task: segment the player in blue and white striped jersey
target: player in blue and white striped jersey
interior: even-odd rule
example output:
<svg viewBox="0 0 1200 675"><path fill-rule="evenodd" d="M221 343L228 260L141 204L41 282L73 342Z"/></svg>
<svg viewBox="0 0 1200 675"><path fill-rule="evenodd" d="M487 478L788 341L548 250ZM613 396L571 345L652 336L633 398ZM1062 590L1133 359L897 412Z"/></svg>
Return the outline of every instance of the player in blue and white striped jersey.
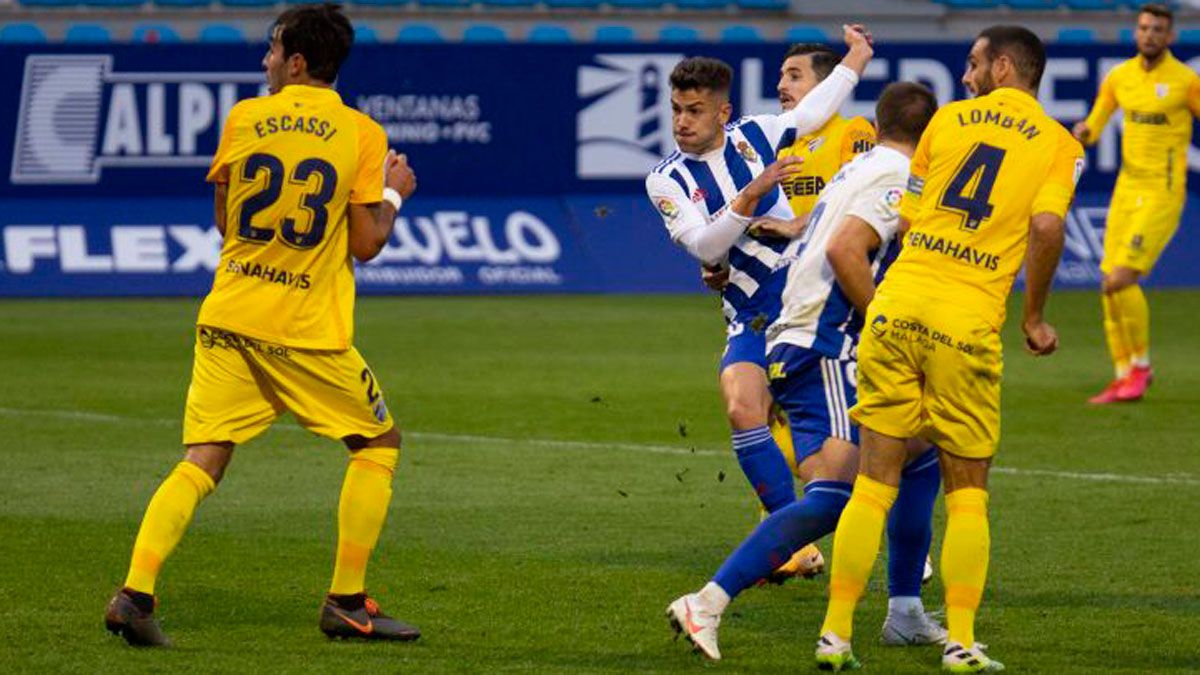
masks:
<svg viewBox="0 0 1200 675"><path fill-rule="evenodd" d="M647 192L674 241L707 266L727 262L731 269L723 300L729 330L720 379L739 462L766 509L772 512L795 500L795 487L789 466L767 427L770 404L765 357L765 329L778 313L786 239L757 236L747 230L757 216L790 221L794 216L779 182L800 166L796 157L773 161L781 141L790 131L803 135L821 127L840 108L872 56L869 34L860 26L846 26L844 32L849 51L840 64L794 108L781 114L745 117L729 125L731 68L719 60L699 57L685 59L671 72L673 133L679 149L657 166L646 179Z"/></svg>
<svg viewBox="0 0 1200 675"><path fill-rule="evenodd" d="M706 656L719 658L716 633L721 614L736 595L764 577L801 547L833 531L850 495L858 464L857 435L845 411L856 399L854 352L861 316L874 293L875 276L890 251L894 251L900 197L908 179L910 158L922 131L936 110L936 101L929 89L913 83L896 83L884 90L876 109L879 145L842 168L826 187L806 222L760 220L756 225L763 232L790 239L782 255L792 261L787 268L780 316L767 331L771 394L787 413L800 475L806 482L803 498L775 511L737 548L703 589L675 600L668 608L668 617ZM889 644L926 644L944 639L945 631L926 617L918 594L930 535L929 522L939 483L936 453L921 447L905 475L911 508L897 509L909 519L897 531L889 527L889 546L900 565L889 566L889 584L895 597L903 597L885 623L884 641Z"/></svg>

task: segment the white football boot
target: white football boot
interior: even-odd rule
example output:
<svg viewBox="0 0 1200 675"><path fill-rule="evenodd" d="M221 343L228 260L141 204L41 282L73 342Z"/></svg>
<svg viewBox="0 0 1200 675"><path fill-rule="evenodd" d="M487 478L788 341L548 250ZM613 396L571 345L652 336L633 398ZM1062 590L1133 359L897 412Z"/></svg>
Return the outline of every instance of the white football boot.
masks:
<svg viewBox="0 0 1200 675"><path fill-rule="evenodd" d="M677 635L681 633L694 648L713 661L721 659L718 643L717 632L720 622L720 615L703 611L697 594L688 594L677 599L667 607L666 616Z"/></svg>
<svg viewBox="0 0 1200 675"><path fill-rule="evenodd" d="M852 670L861 668L861 664L853 654L850 642L843 640L833 632L828 632L820 636L815 653L816 664L819 669L835 671Z"/></svg>
<svg viewBox="0 0 1200 675"><path fill-rule="evenodd" d="M885 622L882 629L881 640L885 646L906 646L944 644L947 639L947 630L918 605L905 611L889 608Z"/></svg>
<svg viewBox="0 0 1200 675"><path fill-rule="evenodd" d="M942 669L947 672L958 673L984 673L999 672L1005 670L1004 664L987 656L983 650L983 646L978 642L973 645L971 649L967 649L957 642L948 642L945 647L942 658Z"/></svg>

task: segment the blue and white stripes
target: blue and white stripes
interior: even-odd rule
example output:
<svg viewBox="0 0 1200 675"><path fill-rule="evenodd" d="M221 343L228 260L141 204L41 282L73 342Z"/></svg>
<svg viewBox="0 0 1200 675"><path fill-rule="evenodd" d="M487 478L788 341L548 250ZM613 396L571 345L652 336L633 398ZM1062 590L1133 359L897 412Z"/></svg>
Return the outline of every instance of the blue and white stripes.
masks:
<svg viewBox="0 0 1200 675"><path fill-rule="evenodd" d="M812 493L825 493L839 495L849 500L853 488L852 484L840 481L828 480L814 480L806 484L803 489L806 496Z"/></svg>
<svg viewBox="0 0 1200 675"><path fill-rule="evenodd" d="M766 425L746 430L734 430L732 433L732 441L733 449L739 454L767 441L773 441L769 428Z"/></svg>
<svg viewBox="0 0 1200 675"><path fill-rule="evenodd" d="M849 441L854 441L851 422L848 413L849 407L847 403L847 385L842 366L847 362L833 359L821 358L820 365L828 415L830 422L830 436Z"/></svg>

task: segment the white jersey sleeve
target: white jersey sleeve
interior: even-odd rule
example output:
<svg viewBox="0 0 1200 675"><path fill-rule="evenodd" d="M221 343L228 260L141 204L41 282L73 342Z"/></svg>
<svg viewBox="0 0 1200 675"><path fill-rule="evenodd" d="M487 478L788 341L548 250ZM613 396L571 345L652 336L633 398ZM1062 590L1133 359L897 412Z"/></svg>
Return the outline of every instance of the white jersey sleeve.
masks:
<svg viewBox="0 0 1200 675"><path fill-rule="evenodd" d="M646 180L647 193L667 228L673 242L683 247L691 255L703 263L710 265L719 264L728 254L729 250L745 231L751 219L733 212L731 208L725 208L712 222L708 222L702 213L687 197L677 182L658 173L651 173Z"/></svg>
<svg viewBox="0 0 1200 675"><path fill-rule="evenodd" d="M858 82L858 76L852 69L839 64L824 80L817 85L791 110L778 115L759 115L751 118L761 126L772 148L776 148L785 133L794 128L798 136L808 134L819 129L839 110Z"/></svg>
<svg viewBox="0 0 1200 675"><path fill-rule="evenodd" d="M878 234L880 241L886 243L894 237L898 228L900 204L904 189L906 177L900 177L894 172L888 172L865 189L857 193L847 208L845 215L854 216L863 220Z"/></svg>
<svg viewBox="0 0 1200 675"><path fill-rule="evenodd" d="M648 196L653 206L660 216L673 241L678 242L683 234L691 230L704 227L707 219L690 200L680 185L666 175L652 173L647 176L645 183Z"/></svg>

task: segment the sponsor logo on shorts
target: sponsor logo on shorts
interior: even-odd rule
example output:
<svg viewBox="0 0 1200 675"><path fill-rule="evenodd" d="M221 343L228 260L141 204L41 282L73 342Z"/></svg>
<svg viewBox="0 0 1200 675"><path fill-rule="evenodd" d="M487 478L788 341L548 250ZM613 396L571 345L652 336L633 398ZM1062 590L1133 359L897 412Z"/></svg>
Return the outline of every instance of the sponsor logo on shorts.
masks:
<svg viewBox="0 0 1200 675"><path fill-rule="evenodd" d="M891 338L915 343L927 350L932 350L942 347L950 347L968 355L974 354L977 350L977 346L957 338L936 328L932 328L914 319L901 318L890 320ZM873 333L877 330L876 325L877 321L873 321L871 328Z"/></svg>
<svg viewBox="0 0 1200 675"><path fill-rule="evenodd" d="M887 317L881 314L875 317L871 322L870 329L873 335L877 338L881 338L885 335L888 322Z"/></svg>
<svg viewBox="0 0 1200 675"><path fill-rule="evenodd" d="M266 356L271 356L283 358L290 358L289 348L285 346L261 341L235 333L201 325L198 337L201 347L207 349L217 348L228 349L235 349L241 351L252 350Z"/></svg>

